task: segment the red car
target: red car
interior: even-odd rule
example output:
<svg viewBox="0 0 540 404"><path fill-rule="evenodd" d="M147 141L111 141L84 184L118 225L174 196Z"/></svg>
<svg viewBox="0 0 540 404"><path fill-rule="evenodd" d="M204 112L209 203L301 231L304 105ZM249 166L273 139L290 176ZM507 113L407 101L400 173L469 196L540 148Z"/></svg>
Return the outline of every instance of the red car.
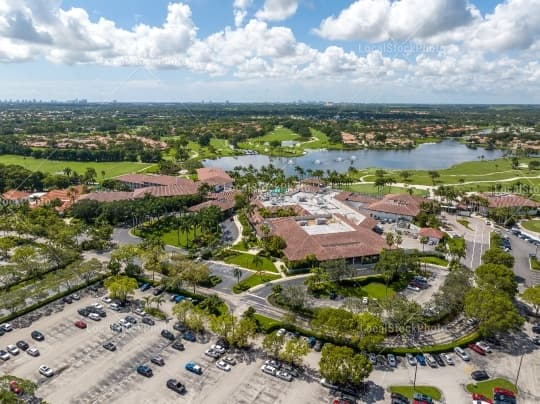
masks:
<svg viewBox="0 0 540 404"><path fill-rule="evenodd" d="M481 355L486 355L486 352L479 346L473 343L472 343L468 345L468 349L469 348L474 351Z"/></svg>
<svg viewBox="0 0 540 404"><path fill-rule="evenodd" d="M473 401L474 403L483 404L492 404L493 402L492 400L486 397L481 394L477 393L473 393L472 396Z"/></svg>
<svg viewBox="0 0 540 404"><path fill-rule="evenodd" d="M9 382L9 387L12 392L17 395L18 395L22 394L22 390L19 386L17 382L18 381L13 380Z"/></svg>
<svg viewBox="0 0 540 404"><path fill-rule="evenodd" d="M78 320L74 322L75 326L82 329L86 329L87 328L87 324L85 322L81 320Z"/></svg>
<svg viewBox="0 0 540 404"><path fill-rule="evenodd" d="M498 394L511 397L515 397L515 393L509 390L502 388L498 387L494 387L493 390L494 395L497 394Z"/></svg>

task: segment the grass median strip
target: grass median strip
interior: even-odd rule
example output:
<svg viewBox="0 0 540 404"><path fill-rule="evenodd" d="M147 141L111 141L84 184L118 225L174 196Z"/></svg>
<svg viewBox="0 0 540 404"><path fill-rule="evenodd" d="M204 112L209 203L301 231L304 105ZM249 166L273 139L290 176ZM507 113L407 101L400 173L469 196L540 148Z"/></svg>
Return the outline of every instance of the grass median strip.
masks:
<svg viewBox="0 0 540 404"><path fill-rule="evenodd" d="M413 386L390 386L389 389L392 392L401 394L410 399L413 399L414 393L420 393L429 396L436 401L440 401L442 396L441 392L438 388L431 386L416 386L414 389Z"/></svg>
<svg viewBox="0 0 540 404"><path fill-rule="evenodd" d="M273 262L269 259L265 257L252 255L253 254L238 254L225 258L225 262L230 264L237 265L241 267L257 271L275 272L276 274L278 271Z"/></svg>
<svg viewBox="0 0 540 404"><path fill-rule="evenodd" d="M250 276L234 286L232 290L235 293L240 293L260 284L264 283L281 278L281 276L277 275L270 274L264 273L259 274L254 274Z"/></svg>

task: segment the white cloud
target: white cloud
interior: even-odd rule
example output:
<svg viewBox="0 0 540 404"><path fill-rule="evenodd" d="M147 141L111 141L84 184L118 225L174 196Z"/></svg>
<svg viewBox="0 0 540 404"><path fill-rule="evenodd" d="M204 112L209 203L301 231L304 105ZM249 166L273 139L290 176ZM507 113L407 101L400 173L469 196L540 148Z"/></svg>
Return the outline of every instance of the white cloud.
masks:
<svg viewBox="0 0 540 404"><path fill-rule="evenodd" d="M467 0L399 0L392 2L388 0L357 0L341 12L337 17L333 16L324 19L315 31L324 38L338 40L366 40L376 42L391 40L402 40L422 38L428 38L435 35L470 23L473 19L473 10L468 4Z"/></svg>
<svg viewBox="0 0 540 404"><path fill-rule="evenodd" d="M277 21L281 21L286 19L292 16L297 12L299 0L265 0L263 8L256 13L256 17L263 20Z"/></svg>

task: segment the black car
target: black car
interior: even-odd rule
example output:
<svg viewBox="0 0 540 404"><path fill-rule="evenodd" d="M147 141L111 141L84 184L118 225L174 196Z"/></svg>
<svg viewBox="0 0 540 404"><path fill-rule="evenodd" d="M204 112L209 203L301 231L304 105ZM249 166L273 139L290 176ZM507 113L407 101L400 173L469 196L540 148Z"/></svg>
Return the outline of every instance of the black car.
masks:
<svg viewBox="0 0 540 404"><path fill-rule="evenodd" d="M329 295L329 297L331 300L335 300L337 298L337 294L335 292L331 292Z"/></svg>
<svg viewBox="0 0 540 404"><path fill-rule="evenodd" d="M0 328L0 336L3 336L5 334L5 330L1 327Z"/></svg>
<svg viewBox="0 0 540 404"><path fill-rule="evenodd" d="M481 381L489 379L489 376L486 371L482 370L476 370L478 371L474 371L471 373L471 377L476 381Z"/></svg>
<svg viewBox="0 0 540 404"><path fill-rule="evenodd" d="M184 332L188 330L187 329L182 323L178 322L177 322L173 325L173 329L180 332Z"/></svg>
<svg viewBox="0 0 540 404"><path fill-rule="evenodd" d="M167 339L171 341L174 341L175 338L173 334L168 330L165 329L161 331L161 336L162 336Z"/></svg>
<svg viewBox="0 0 540 404"><path fill-rule="evenodd" d="M225 338L221 337L216 341L216 344L226 349L226 350L230 349L230 345L229 343Z"/></svg>
<svg viewBox="0 0 540 404"><path fill-rule="evenodd" d="M164 289L162 288L157 288L153 291L153 295L156 296L161 295L164 291Z"/></svg>
<svg viewBox="0 0 540 404"><path fill-rule="evenodd" d="M315 343L314 348L313 348L316 352L320 352L322 349L323 343L321 341L317 340Z"/></svg>
<svg viewBox="0 0 540 404"><path fill-rule="evenodd" d="M71 297L67 296L65 296L62 300L64 303L71 304L73 301Z"/></svg>
<svg viewBox="0 0 540 404"><path fill-rule="evenodd" d="M438 354L432 354L432 355L434 359L440 367L442 367L446 366L446 364L442 357Z"/></svg>
<svg viewBox="0 0 540 404"><path fill-rule="evenodd" d="M152 326L155 325L155 321L152 319L148 317L143 317L141 321L142 321L142 323Z"/></svg>
<svg viewBox="0 0 540 404"><path fill-rule="evenodd" d="M104 318L105 317L107 316L106 311L102 309L96 309L94 312L99 315L99 316Z"/></svg>
<svg viewBox="0 0 540 404"><path fill-rule="evenodd" d="M536 323L537 324L533 325L532 330L535 334L536 333L540 334L540 323Z"/></svg>
<svg viewBox="0 0 540 404"><path fill-rule="evenodd" d="M29 348L29 344L22 340L21 340L16 343L16 345L17 347L22 350L25 351Z"/></svg>
<svg viewBox="0 0 540 404"><path fill-rule="evenodd" d="M77 310L78 314L82 315L80 316L88 317L88 315L92 312L90 311L86 308L82 308Z"/></svg>
<svg viewBox="0 0 540 404"><path fill-rule="evenodd" d="M186 390L185 386L180 382L175 379L169 379L166 384L168 388L180 394L184 394Z"/></svg>
<svg viewBox="0 0 540 404"><path fill-rule="evenodd" d="M45 339L44 335L40 332L36 330L35 330L31 332L31 337L35 340L39 341L43 341Z"/></svg>
<svg viewBox="0 0 540 404"><path fill-rule="evenodd" d="M185 350L185 346L179 341L175 341L171 346L172 346L172 348L180 351L184 351Z"/></svg>
<svg viewBox="0 0 540 404"><path fill-rule="evenodd" d="M110 351L114 351L116 350L116 346L111 342L108 342L102 345L103 347L104 348Z"/></svg>
<svg viewBox="0 0 540 404"><path fill-rule="evenodd" d="M136 324L137 322L137 320L132 316L127 316L126 315L125 320L131 323L132 324Z"/></svg>
<svg viewBox="0 0 540 404"><path fill-rule="evenodd" d="M399 393L393 392L391 395L392 404L408 404L410 403L409 399L405 396Z"/></svg>

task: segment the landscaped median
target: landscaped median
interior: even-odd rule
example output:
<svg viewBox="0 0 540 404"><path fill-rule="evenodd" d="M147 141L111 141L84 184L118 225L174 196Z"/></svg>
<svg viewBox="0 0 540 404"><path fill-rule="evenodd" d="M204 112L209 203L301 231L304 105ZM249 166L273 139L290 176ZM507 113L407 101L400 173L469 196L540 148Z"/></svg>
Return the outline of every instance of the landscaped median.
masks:
<svg viewBox="0 0 540 404"><path fill-rule="evenodd" d="M540 271L540 263L537 258L538 257L530 257L530 266L532 270Z"/></svg>
<svg viewBox="0 0 540 404"><path fill-rule="evenodd" d="M235 294L240 293L260 284L261 284L275 280L279 279L282 277L279 275L264 273L259 274L254 274L243 280L235 285L234 285L232 289Z"/></svg>
<svg viewBox="0 0 540 404"><path fill-rule="evenodd" d="M415 386L413 389L413 386L390 386L389 388L390 392L394 393L398 393L412 400L415 393L420 393L426 395L430 397L434 400L439 401L441 400L442 395L441 391L437 388L432 386Z"/></svg>
<svg viewBox="0 0 540 404"><path fill-rule="evenodd" d="M469 384L466 386L467 390L471 393L478 393L490 399L493 399L493 389L497 387L500 388L512 391L516 395L518 394L518 390L515 385L511 382L505 379L501 378L497 378L495 379L489 380L481 382Z"/></svg>
<svg viewBox="0 0 540 404"><path fill-rule="evenodd" d="M269 258L257 255L247 254L249 253L236 253L226 257L224 260L226 263L257 271L262 271L279 273L276 267L274 264Z"/></svg>

